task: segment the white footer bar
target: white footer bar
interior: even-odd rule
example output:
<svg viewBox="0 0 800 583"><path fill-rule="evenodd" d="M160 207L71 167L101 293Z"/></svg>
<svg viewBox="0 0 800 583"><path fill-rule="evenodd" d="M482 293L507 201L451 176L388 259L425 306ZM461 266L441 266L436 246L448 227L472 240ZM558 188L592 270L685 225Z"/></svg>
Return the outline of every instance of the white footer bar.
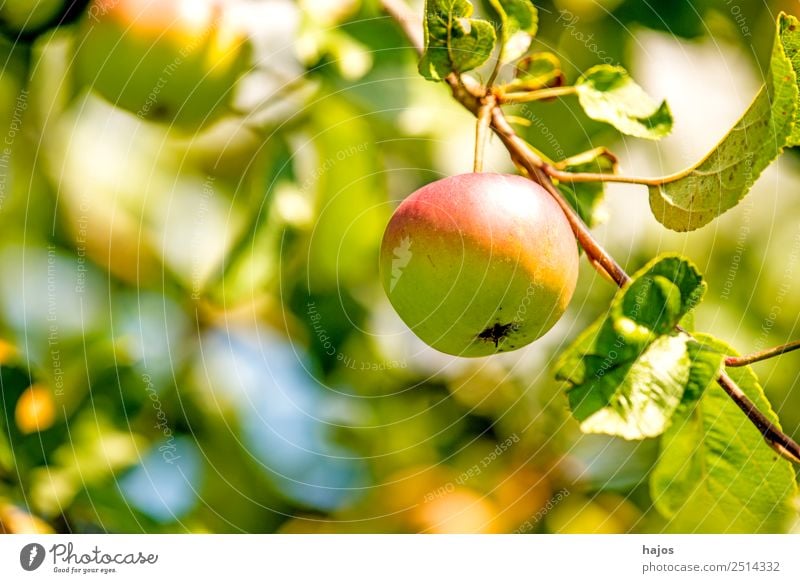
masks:
<svg viewBox="0 0 800 583"><path fill-rule="evenodd" d="M0 536L0 582L88 580L118 582L166 581L188 576L199 581L286 581L338 583L421 583L431 581L457 582L576 581L578 577L621 583L632 581L800 582L800 535L618 535L614 536L538 535L437 536L427 535L67 535L38 536Z"/></svg>

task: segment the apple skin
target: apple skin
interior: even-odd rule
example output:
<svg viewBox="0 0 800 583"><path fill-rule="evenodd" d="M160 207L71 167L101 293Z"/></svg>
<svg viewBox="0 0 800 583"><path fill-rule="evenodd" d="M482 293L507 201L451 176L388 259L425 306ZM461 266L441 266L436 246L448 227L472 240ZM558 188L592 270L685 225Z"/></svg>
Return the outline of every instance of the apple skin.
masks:
<svg viewBox="0 0 800 583"><path fill-rule="evenodd" d="M82 24L77 46L76 58L78 78L113 104L148 120L176 125L180 129L197 129L218 119L233 99L233 87L249 66L250 48L247 32L225 15L231 0L94 0Z"/></svg>
<svg viewBox="0 0 800 583"><path fill-rule="evenodd" d="M577 245L569 224L560 207L542 187L520 176L485 173L473 173L454 176L431 183L416 191L399 205L386 228L380 252L381 281L390 301L401 318L420 339L439 351L456 356L477 357L519 349L540 337L554 325L564 313L576 287L579 260Z"/></svg>

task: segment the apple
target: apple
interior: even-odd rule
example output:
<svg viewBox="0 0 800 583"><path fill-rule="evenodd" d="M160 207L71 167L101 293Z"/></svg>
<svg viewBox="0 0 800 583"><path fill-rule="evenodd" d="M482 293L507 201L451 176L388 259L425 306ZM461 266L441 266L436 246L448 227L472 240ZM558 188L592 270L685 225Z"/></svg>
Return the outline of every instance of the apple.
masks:
<svg viewBox="0 0 800 583"><path fill-rule="evenodd" d="M233 101L235 84L249 66L250 46L244 24L232 17L233 0L93 0L82 23L76 50L77 78L116 106L129 110L143 119L173 124L183 129L196 129L218 119Z"/></svg>
<svg viewBox="0 0 800 583"><path fill-rule="evenodd" d="M520 176L485 173L471 173L446 178L424 186L402 202L392 216L384 234L380 255L381 281L390 301L401 318L420 339L439 351L456 356L477 357L519 349L540 337L554 325L563 314L574 292L578 270L578 248L569 224L560 207L542 187Z"/></svg>

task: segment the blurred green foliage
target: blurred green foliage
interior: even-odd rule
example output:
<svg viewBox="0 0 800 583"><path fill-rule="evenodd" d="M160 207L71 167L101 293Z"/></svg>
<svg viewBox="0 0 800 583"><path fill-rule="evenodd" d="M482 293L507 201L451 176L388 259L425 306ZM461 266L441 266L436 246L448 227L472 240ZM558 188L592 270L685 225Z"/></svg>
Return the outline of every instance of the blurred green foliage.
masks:
<svg viewBox="0 0 800 583"><path fill-rule="evenodd" d="M586 264L568 316L546 337L525 350L487 359L467 360L442 357L413 338L389 308L377 278L377 252L384 225L397 202L425 182L469 168L473 123L442 87L422 80L406 41L374 0L274 2L251 2L254 46L252 71L239 83L236 112L195 134L143 121L80 87L71 69L78 28L67 25L29 44L0 39L0 532L655 532L692 529L684 519L673 524L656 511L647 485L659 444L583 434L568 413L564 387L553 379L552 357L606 310L614 290ZM648 215L645 189L609 190L609 217L597 233L631 272L661 250L689 254L709 281L708 297L697 313L698 327L730 340L742 353L797 338L800 277L799 201L781 193L800 181L796 160L789 153L767 185L756 188L744 204L704 230L686 236L664 232ZM673 54L710 48L744 55L726 75L761 80L777 10L792 7L780 0L704 0L656 3L639 0L560 0L541 2L537 49L559 54L570 82L595 63L619 64L636 72L657 42L671 43ZM529 124L519 128L534 145L556 159L609 145L631 173L643 158L671 164L681 156L680 146L638 146L582 114L573 100L520 107ZM755 367L787 433L800 436L800 394L796 357L787 356ZM513 170L502 150L489 156L494 171ZM734 517L720 515L702 529L725 532ZM45 398L19 399L32 384L45 388ZM702 100L704 87L678 87Z"/></svg>

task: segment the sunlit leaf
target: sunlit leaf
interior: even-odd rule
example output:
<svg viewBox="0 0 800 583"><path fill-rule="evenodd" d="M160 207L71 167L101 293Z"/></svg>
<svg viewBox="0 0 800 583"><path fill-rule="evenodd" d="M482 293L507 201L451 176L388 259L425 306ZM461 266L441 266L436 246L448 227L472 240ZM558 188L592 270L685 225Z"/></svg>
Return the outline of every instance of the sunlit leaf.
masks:
<svg viewBox="0 0 800 583"><path fill-rule="evenodd" d="M795 476L791 463L779 456L765 444L762 436L737 406L719 386L712 384L706 388L699 402L692 401L680 410L673 424L663 437L661 455L651 478L651 492L654 503L659 512L671 520L669 529L678 532L714 532L769 533L780 532L795 513L791 502L796 492ZM759 409L777 426L778 420L750 366L729 370L730 376ZM703 352L731 355L736 353L730 346L710 336L697 334Z"/></svg>
<svg viewBox="0 0 800 583"><path fill-rule="evenodd" d="M425 51L419 64L419 71L428 80L441 80L454 72L459 73L472 70L486 62L492 53L496 39L495 29L491 23L485 20L468 18L473 14L473 5L467 0L426 0L424 21Z"/></svg>
<svg viewBox="0 0 800 583"><path fill-rule="evenodd" d="M557 56L549 52L537 52L519 61L516 65L516 78L506 85L507 91L532 91L544 88L564 85L564 75L561 67L561 63Z"/></svg>
<svg viewBox="0 0 800 583"><path fill-rule="evenodd" d="M797 71L800 66L800 20L783 13L779 18L777 34L771 58L767 82L743 116L717 146L697 164L667 179L658 186L650 187L650 206L657 220L670 229L677 231L687 231L699 228L738 204L764 170L786 147L800 144L800 126L796 123L799 114L798 103Z"/></svg>
<svg viewBox="0 0 800 583"><path fill-rule="evenodd" d="M9 362L17 352L13 345L1 339L0 340L0 365L3 365Z"/></svg>
<svg viewBox="0 0 800 583"><path fill-rule="evenodd" d="M656 103L641 87L634 82L625 69L617 66L599 65L588 70L575 84L576 89L581 106L590 118L609 123L625 134L648 139L660 139L669 134L672 128L673 120L668 106L665 101L660 104Z"/></svg>
<svg viewBox="0 0 800 583"><path fill-rule="evenodd" d="M73 419L70 425L70 440L55 451L49 464L32 471L30 493L32 502L40 513L46 516L54 516L68 506L81 489L96 486L112 476L116 472L137 462L144 442L140 436L131 432L128 426L125 430L117 429L103 413L95 410L88 410L79 418Z"/></svg>
<svg viewBox="0 0 800 583"><path fill-rule="evenodd" d="M699 394L719 367L719 363L709 363L706 353L697 353L691 348L692 340L687 334L675 332L674 327L697 303L705 290L705 284L693 266L679 257L667 256L655 260L634 275L632 281L614 297L609 314L588 328L560 358L556 366L556 376L570 384L567 393L571 410L585 432L617 435L631 440L660 435L669 425L672 417L684 398L684 393Z"/></svg>
<svg viewBox="0 0 800 583"><path fill-rule="evenodd" d="M27 512L3 499L0 497L0 534L51 534L54 532L52 527L40 518Z"/></svg>
<svg viewBox="0 0 800 583"><path fill-rule="evenodd" d="M497 15L500 21L501 31L501 39L504 44L503 55L504 61L509 62L515 60L525 54L537 32L538 26L538 12L531 0L488 0L488 4Z"/></svg>

